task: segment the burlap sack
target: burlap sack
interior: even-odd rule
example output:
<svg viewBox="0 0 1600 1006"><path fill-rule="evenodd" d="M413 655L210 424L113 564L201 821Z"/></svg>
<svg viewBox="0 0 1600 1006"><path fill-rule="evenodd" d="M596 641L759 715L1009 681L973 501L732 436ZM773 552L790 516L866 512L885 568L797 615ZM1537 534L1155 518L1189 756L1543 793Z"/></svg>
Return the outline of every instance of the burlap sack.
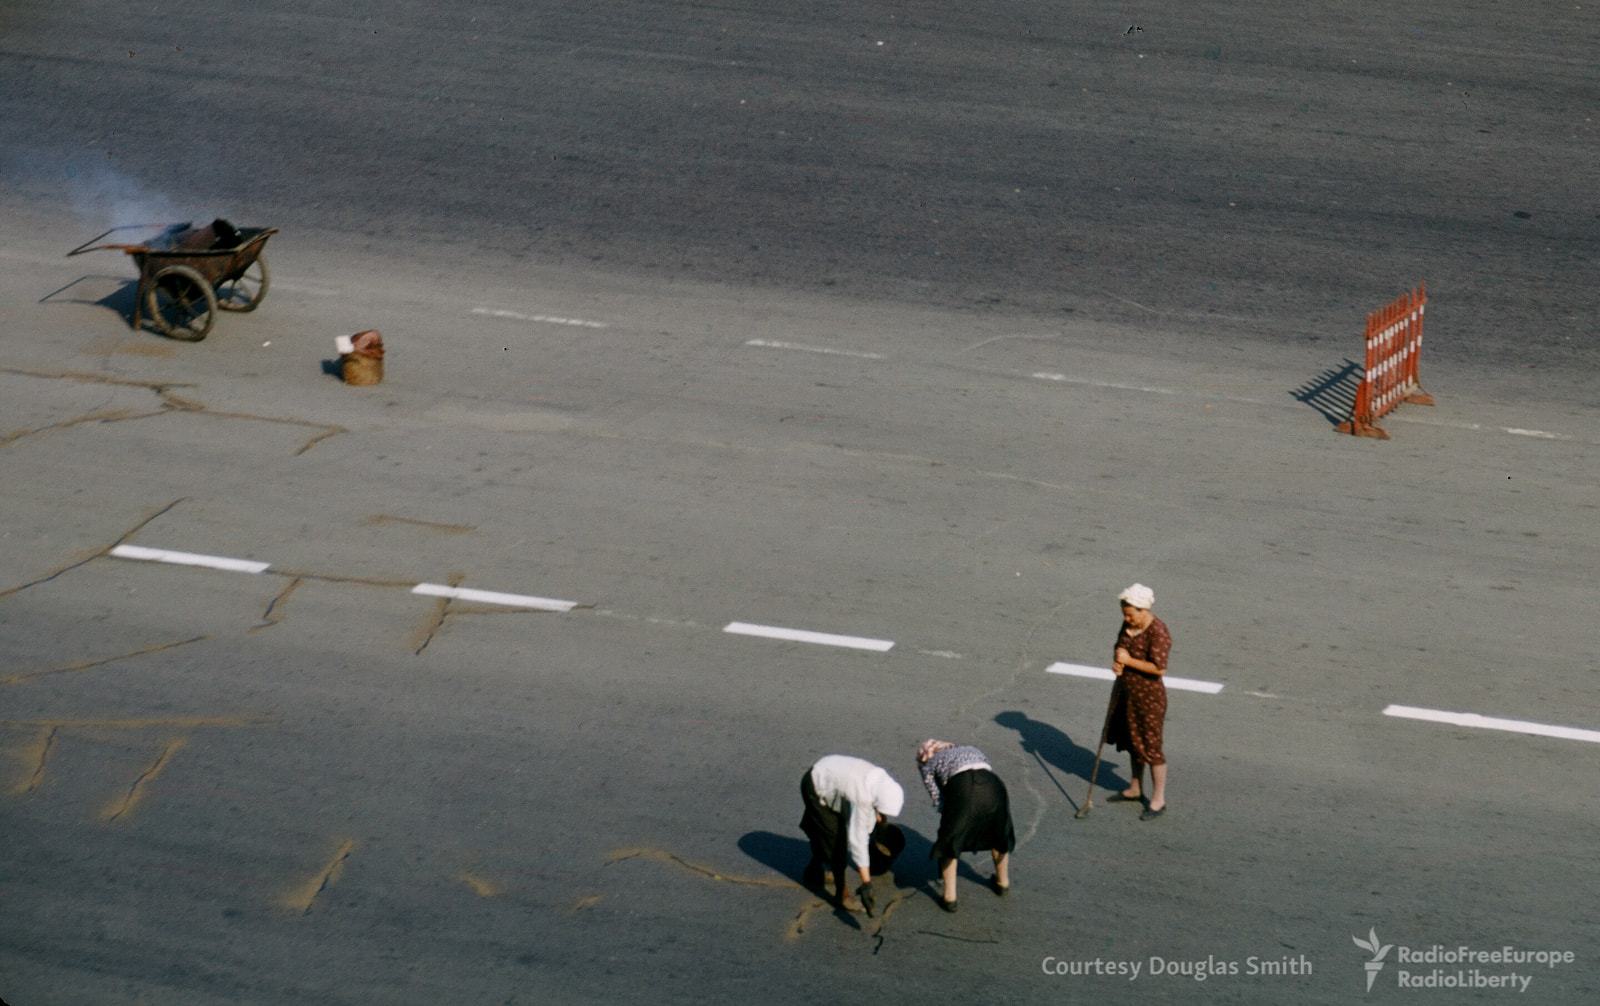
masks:
<svg viewBox="0 0 1600 1006"><path fill-rule="evenodd" d="M366 330L350 338L350 351L343 354L340 358L342 378L347 384L361 386L377 384L383 379L383 363L384 349L380 333L375 330Z"/></svg>
<svg viewBox="0 0 1600 1006"><path fill-rule="evenodd" d="M360 386L378 384L383 378L383 359L350 354L341 357L342 377L346 384Z"/></svg>

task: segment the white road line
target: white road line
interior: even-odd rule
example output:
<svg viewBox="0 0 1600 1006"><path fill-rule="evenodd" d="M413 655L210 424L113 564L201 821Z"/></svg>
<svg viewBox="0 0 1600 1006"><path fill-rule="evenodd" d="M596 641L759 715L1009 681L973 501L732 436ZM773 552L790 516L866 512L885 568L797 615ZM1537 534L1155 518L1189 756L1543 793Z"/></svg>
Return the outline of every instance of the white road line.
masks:
<svg viewBox="0 0 1600 1006"><path fill-rule="evenodd" d="M753 339L745 341L744 345L752 347L782 349L807 352L828 355L834 355L877 360L886 358L881 354L811 346L781 341L774 341L758 339Z"/></svg>
<svg viewBox="0 0 1600 1006"><path fill-rule="evenodd" d="M1151 386L1140 386L1082 378L1074 378L1062 373L1037 372L1030 375L1036 379L1047 380L1055 382L1082 385L1092 387L1116 390L1124 390L1169 395L1179 394L1176 389Z"/></svg>
<svg viewBox="0 0 1600 1006"><path fill-rule="evenodd" d="M576 606L576 602L532 596L488 591L426 583L420 583L411 590L413 594L442 597L514 607L561 612L567 612Z"/></svg>
<svg viewBox="0 0 1600 1006"><path fill-rule="evenodd" d="M1482 430L1489 429L1508 434L1546 440L1567 441L1576 439L1573 435L1539 430L1508 427L1486 427L1478 423L1442 421L1418 417L1413 415L1391 415L1385 420L1467 430ZM1166 395L1177 395L1184 392L1174 388L1136 385L1078 377L1056 372L1033 372L1030 378L1097 388ZM1206 393L1202 391L1187 392L1196 397L1250 404L1266 404L1262 400L1248 397ZM746 345L760 344L757 340Z"/></svg>
<svg viewBox="0 0 1600 1006"><path fill-rule="evenodd" d="M1578 439L1573 435L1547 431L1510 427L1486 426L1476 423L1435 420L1414 414L1391 414L1384 417L1385 423L1390 421L1446 428L1479 431L1491 431L1537 439L1560 441L1568 441Z"/></svg>
<svg viewBox="0 0 1600 1006"><path fill-rule="evenodd" d="M1057 662L1046 668L1046 672L1104 680L1114 680L1116 675L1108 668ZM1163 681L1167 688L1212 694L1216 694L1223 690L1224 685L1220 683L1191 679L1164 674Z"/></svg>
<svg viewBox="0 0 1600 1006"><path fill-rule="evenodd" d="M1383 417L1384 422L1397 422L1448 428L1478 431L1484 429L1483 424L1465 422L1445 421L1422 417L1414 414L1394 413Z"/></svg>
<svg viewBox="0 0 1600 1006"><path fill-rule="evenodd" d="M1600 731L1549 725L1530 722L1490 717L1472 713L1460 713L1397 705L1390 705L1383 710L1383 715L1468 727L1497 730L1563 739L1600 743Z"/></svg>
<svg viewBox="0 0 1600 1006"><path fill-rule="evenodd" d="M1542 439L1561 440L1573 439L1568 435L1544 431L1516 428L1501 428L1505 433Z"/></svg>
<svg viewBox="0 0 1600 1006"><path fill-rule="evenodd" d="M224 557L127 545L119 545L112 549L110 554L117 557L174 564L199 566L231 571L254 573L264 572L270 567L268 563Z"/></svg>
<svg viewBox="0 0 1600 1006"><path fill-rule="evenodd" d="M608 327L606 323L597 321L539 314L528 314L506 310L483 307L476 307L471 310L471 314L500 318L541 323L601 329Z"/></svg>
<svg viewBox="0 0 1600 1006"><path fill-rule="evenodd" d="M724 627L724 632L784 640L855 648L883 652L887 651L894 645L893 641L840 635L738 622L733 622Z"/></svg>

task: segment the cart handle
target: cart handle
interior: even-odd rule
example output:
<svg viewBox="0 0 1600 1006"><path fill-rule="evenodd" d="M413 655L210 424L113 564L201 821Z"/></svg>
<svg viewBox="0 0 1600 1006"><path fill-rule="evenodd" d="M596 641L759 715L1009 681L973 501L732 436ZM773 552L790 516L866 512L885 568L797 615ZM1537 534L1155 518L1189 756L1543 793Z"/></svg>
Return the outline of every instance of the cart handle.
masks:
<svg viewBox="0 0 1600 1006"><path fill-rule="evenodd" d="M144 250L146 244L112 244L96 245L95 243L111 234L126 230L150 230L162 227L162 233L169 233L181 230L192 226L192 222L173 224L139 224L114 227L93 238L67 253L67 258L95 250L112 250L135 251Z"/></svg>

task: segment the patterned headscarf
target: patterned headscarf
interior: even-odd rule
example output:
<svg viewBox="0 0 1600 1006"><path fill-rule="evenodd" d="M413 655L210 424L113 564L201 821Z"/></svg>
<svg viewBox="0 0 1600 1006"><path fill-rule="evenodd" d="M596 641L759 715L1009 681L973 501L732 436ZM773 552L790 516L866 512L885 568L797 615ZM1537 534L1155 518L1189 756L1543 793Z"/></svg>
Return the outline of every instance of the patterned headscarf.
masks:
<svg viewBox="0 0 1600 1006"><path fill-rule="evenodd" d="M920 743L917 754L918 764L924 764L934 755L940 751L955 746L952 742L930 738Z"/></svg>

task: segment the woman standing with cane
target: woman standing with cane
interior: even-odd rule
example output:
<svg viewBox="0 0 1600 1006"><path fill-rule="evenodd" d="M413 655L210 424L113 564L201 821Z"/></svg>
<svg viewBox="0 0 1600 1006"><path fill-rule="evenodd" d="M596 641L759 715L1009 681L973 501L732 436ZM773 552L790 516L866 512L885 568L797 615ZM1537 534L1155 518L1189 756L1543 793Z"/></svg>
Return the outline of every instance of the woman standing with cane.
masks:
<svg viewBox="0 0 1600 1006"><path fill-rule="evenodd" d="M1143 778L1145 765L1150 767L1151 786L1141 820L1149 821L1162 815L1166 808L1165 787L1168 768L1162 747L1167 697L1162 677L1166 672L1172 641L1166 625L1152 614L1153 590L1137 582L1119 594L1123 619L1114 648L1112 670L1120 680L1119 697L1109 717L1109 738L1117 749L1130 752L1132 784L1110 800L1132 802L1144 799Z"/></svg>

